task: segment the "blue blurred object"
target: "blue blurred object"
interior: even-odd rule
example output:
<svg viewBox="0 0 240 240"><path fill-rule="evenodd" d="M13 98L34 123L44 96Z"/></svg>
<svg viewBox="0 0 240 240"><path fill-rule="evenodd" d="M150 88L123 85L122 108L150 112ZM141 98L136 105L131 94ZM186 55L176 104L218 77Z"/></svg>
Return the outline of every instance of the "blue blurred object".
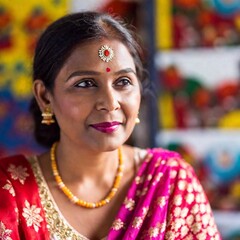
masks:
<svg viewBox="0 0 240 240"><path fill-rule="evenodd" d="M20 154L24 154L29 155L37 153L43 149L35 141L33 137L33 122L28 110L29 104L30 99L15 99L10 91L7 87L0 89L0 134L1 132L0 139L0 158L7 155Z"/></svg>
<svg viewBox="0 0 240 240"><path fill-rule="evenodd" d="M213 2L213 4L217 12L221 13L219 14L227 15L231 15L239 11L240 9L240 0L233 0L229 1L223 0L212 0Z"/></svg>
<svg viewBox="0 0 240 240"><path fill-rule="evenodd" d="M209 170L211 176L214 181L221 184L226 183L226 184L234 180L239 176L240 176L240 147L239 145L235 145L228 143L218 146L214 146L207 154L204 163Z"/></svg>
<svg viewBox="0 0 240 240"><path fill-rule="evenodd" d="M240 231L239 230L237 231L226 238L223 239L230 240L239 240L240 238Z"/></svg>

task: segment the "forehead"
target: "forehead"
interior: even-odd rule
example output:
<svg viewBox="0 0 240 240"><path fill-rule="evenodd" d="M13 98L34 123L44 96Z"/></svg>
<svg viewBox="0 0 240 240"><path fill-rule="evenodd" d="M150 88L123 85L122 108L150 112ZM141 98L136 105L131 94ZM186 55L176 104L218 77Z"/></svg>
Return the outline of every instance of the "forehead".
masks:
<svg viewBox="0 0 240 240"><path fill-rule="evenodd" d="M90 41L90 42L78 45L72 52L67 60L64 65L66 68L66 66L71 67L77 67L81 66L81 68L86 68L86 67L90 68L92 67L96 68L107 67L114 67L123 68L130 67L134 69L135 69L135 64L133 58L130 53L128 49L124 44L117 40L102 40L98 41ZM99 54L99 50L105 45L113 50L114 55L111 61L107 62L103 61L100 57Z"/></svg>

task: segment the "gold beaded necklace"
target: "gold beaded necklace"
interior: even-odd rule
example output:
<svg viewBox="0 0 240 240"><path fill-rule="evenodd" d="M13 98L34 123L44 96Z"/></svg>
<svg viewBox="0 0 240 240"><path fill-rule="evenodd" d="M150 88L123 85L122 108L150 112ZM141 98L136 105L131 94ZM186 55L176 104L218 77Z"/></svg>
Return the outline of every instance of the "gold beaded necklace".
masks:
<svg viewBox="0 0 240 240"><path fill-rule="evenodd" d="M52 171L58 186L61 190L73 203L85 208L89 208L91 209L101 207L109 203L115 195L118 190L123 173L123 167L122 152L120 147L118 150L119 160L117 172L113 185L110 191L106 197L100 201L96 202L88 202L80 199L73 194L67 186L63 182L58 170L55 156L56 154L56 150L57 142L52 145L50 153Z"/></svg>

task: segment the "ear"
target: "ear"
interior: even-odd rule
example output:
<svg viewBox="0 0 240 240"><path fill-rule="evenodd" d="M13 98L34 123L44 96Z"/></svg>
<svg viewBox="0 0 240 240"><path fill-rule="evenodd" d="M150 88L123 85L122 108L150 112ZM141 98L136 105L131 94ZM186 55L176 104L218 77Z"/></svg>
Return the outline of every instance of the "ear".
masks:
<svg viewBox="0 0 240 240"><path fill-rule="evenodd" d="M41 80L38 79L33 82L33 93L35 97L41 111L43 112L46 108L51 102L51 94L47 88L45 86L42 80Z"/></svg>

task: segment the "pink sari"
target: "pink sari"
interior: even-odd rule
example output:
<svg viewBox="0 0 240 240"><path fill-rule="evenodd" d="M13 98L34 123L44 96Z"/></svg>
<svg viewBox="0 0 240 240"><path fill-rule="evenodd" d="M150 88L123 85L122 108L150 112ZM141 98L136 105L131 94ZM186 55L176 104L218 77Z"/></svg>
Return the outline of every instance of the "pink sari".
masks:
<svg viewBox="0 0 240 240"><path fill-rule="evenodd" d="M191 166L181 159L177 153L161 149L153 149L148 151L152 154L151 160L143 162L120 210L116 217L107 239L120 239L124 240L131 239L156 239L160 240L167 239L167 240L178 239L190 240L194 239L215 240L221 238L214 221L210 206L203 190Z"/></svg>
<svg viewBox="0 0 240 240"><path fill-rule="evenodd" d="M204 192L191 166L181 159L177 153L161 149L151 149L147 151L152 155L143 161L122 205L114 221L106 239L117 239L121 240L134 239L142 239L146 240L151 239L166 240L178 239L191 240L195 239L214 240L221 239L220 235L215 224L209 204ZM54 224L51 226L47 207L41 198L41 177L36 180L36 172L29 163L23 156L18 156L7 159L0 160L0 239L8 240L15 239L68 239L87 239L72 229L70 225L66 226L64 238L60 235L54 235L53 231L63 231L64 226L54 230Z"/></svg>

